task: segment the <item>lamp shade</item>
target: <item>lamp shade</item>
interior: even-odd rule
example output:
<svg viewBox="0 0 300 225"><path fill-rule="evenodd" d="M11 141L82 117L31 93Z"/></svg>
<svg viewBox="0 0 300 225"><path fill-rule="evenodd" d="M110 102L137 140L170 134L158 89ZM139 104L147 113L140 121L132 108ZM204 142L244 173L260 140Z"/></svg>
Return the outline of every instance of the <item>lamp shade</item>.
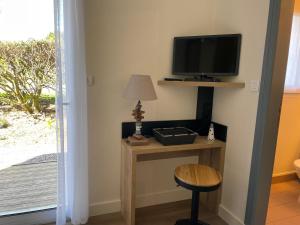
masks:
<svg viewBox="0 0 300 225"><path fill-rule="evenodd" d="M153 100L157 99L157 98L152 81L150 76L148 75L132 75L123 94L123 97L128 99L137 100L141 100L146 101Z"/></svg>

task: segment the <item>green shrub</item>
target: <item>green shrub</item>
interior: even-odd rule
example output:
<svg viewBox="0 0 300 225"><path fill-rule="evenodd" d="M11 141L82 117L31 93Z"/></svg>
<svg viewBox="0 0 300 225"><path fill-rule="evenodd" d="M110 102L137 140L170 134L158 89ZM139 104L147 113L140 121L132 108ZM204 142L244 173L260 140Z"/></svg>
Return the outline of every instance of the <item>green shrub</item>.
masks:
<svg viewBox="0 0 300 225"><path fill-rule="evenodd" d="M47 124L48 128L52 128L55 127L56 119L54 118L49 119L47 120Z"/></svg>
<svg viewBox="0 0 300 225"><path fill-rule="evenodd" d="M9 104L21 106L25 110L30 113L38 112L42 111L40 99L42 91L45 88L55 89L55 48L53 38L49 38L46 40L35 40L15 42L0 42L0 90L4 91L8 96L2 99L9 99Z"/></svg>
<svg viewBox="0 0 300 225"><path fill-rule="evenodd" d="M53 95L41 95L40 98L40 103L44 105L48 105L50 104L54 105L55 103L55 96Z"/></svg>
<svg viewBox="0 0 300 225"><path fill-rule="evenodd" d="M9 124L7 120L4 118L0 118L0 129L3 128L8 128Z"/></svg>
<svg viewBox="0 0 300 225"><path fill-rule="evenodd" d="M0 93L0 105L6 105L10 104L10 100L7 93Z"/></svg>
<svg viewBox="0 0 300 225"><path fill-rule="evenodd" d="M1 141L7 140L7 137L5 136L0 136L0 141L3 140Z"/></svg>
<svg viewBox="0 0 300 225"><path fill-rule="evenodd" d="M45 107L46 105L46 107L50 105L54 105L55 103L55 95L48 95L42 94L39 99L40 104ZM13 102L7 93L0 93L0 106L3 105L12 105L13 103Z"/></svg>
<svg viewBox="0 0 300 225"><path fill-rule="evenodd" d="M0 98L7 98L8 96L8 94L6 93L0 93Z"/></svg>

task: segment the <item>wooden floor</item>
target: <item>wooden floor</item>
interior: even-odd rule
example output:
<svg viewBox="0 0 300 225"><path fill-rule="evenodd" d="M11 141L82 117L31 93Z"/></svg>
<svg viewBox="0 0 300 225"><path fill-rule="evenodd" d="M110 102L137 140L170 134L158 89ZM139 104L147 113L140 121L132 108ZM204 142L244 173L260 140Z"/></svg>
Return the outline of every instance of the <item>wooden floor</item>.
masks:
<svg viewBox="0 0 300 225"><path fill-rule="evenodd" d="M177 220L183 218L188 218L190 215L190 201L180 201L180 202L164 204L163 205L147 207L143 208L137 210L136 225L174 225ZM90 218L90 219L87 225L126 225L123 221L120 213L116 213L112 214L104 215ZM228 225L223 220L214 214L203 208L200 208L200 219L212 225Z"/></svg>
<svg viewBox="0 0 300 225"><path fill-rule="evenodd" d="M282 183L272 184L270 198L266 225L300 225L300 182L296 181L291 181Z"/></svg>
<svg viewBox="0 0 300 225"><path fill-rule="evenodd" d="M57 166L57 162L47 162L43 163L39 163L16 165L0 171L0 216L3 215L19 213L50 207L55 207L56 203Z"/></svg>

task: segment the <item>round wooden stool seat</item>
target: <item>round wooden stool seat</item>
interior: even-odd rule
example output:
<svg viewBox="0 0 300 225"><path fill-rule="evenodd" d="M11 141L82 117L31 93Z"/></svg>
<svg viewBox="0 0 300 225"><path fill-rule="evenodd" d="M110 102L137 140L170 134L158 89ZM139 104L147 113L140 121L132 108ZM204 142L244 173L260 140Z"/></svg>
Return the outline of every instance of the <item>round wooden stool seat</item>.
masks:
<svg viewBox="0 0 300 225"><path fill-rule="evenodd" d="M201 192L205 192L212 191L218 188L222 182L222 178L220 173L215 169L208 166L197 164L187 164L176 167L175 172L175 179L178 184L188 189Z"/></svg>

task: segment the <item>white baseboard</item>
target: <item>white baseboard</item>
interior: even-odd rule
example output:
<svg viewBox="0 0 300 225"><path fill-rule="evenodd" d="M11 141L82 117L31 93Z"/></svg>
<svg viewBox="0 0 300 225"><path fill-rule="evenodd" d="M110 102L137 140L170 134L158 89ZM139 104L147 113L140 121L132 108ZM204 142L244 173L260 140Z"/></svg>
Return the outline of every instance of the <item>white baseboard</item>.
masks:
<svg viewBox="0 0 300 225"><path fill-rule="evenodd" d="M182 200L191 199L192 195L191 192L183 189L172 189L174 190L170 190L161 192L153 193L142 195L138 195L137 198L137 203L136 201L137 208L155 205L161 204L178 201Z"/></svg>
<svg viewBox="0 0 300 225"><path fill-rule="evenodd" d="M221 218L228 224L233 225L244 225L244 222L242 221L233 214L226 208L222 205L220 205L219 208L219 213L218 213Z"/></svg>
<svg viewBox="0 0 300 225"><path fill-rule="evenodd" d="M121 204L119 199L115 199L117 200L107 201L99 202L90 204L90 213L89 211L90 216L94 216L106 214L110 213L119 212Z"/></svg>
<svg viewBox="0 0 300 225"><path fill-rule="evenodd" d="M186 190L180 189L172 189L174 190L162 191L164 192L151 193L143 195L138 195L137 198L137 203L136 201L137 208L160 204L177 201L189 199L191 198L191 192ZM115 200L93 203L90 206L90 216L94 216L99 215L117 212L121 211L120 210L120 205L121 207L120 199L116 199Z"/></svg>

